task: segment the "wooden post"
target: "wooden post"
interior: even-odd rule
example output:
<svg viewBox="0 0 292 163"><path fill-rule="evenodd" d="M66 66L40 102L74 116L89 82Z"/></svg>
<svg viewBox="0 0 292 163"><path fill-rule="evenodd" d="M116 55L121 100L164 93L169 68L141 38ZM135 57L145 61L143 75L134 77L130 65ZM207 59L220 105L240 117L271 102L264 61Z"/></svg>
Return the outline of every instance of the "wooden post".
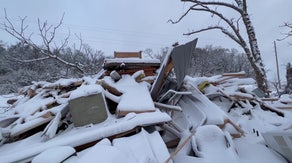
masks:
<svg viewBox="0 0 292 163"><path fill-rule="evenodd" d="M276 41L274 41L274 45L275 53L276 61L277 75L278 79L279 89L281 89L281 85L279 71L278 58L277 52Z"/></svg>

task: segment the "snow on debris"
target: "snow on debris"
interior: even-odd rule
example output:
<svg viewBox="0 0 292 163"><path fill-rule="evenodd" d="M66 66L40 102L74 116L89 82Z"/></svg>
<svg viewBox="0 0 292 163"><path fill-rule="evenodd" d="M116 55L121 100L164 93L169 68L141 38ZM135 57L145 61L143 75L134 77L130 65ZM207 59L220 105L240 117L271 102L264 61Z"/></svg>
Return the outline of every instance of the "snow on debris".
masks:
<svg viewBox="0 0 292 163"><path fill-rule="evenodd" d="M149 91L156 78L152 76L146 76L142 70L138 70L132 74L121 74L118 80L100 74L93 77L88 76L78 79L61 79L53 83L45 82L37 82L20 90L19 94L0 96L0 154L1 162L14 162L21 161L44 162L50 160L70 162L116 162L117 158L121 162L164 162L168 160L178 162L202 162L206 163L217 162L287 162L283 157L275 152L272 146L266 147L267 143L262 134L271 132L272 133L292 131L292 114L289 108L292 104L291 95L283 95L280 99L272 100L259 97L254 91L257 87L254 79L244 77L245 72L223 74L211 77L186 77L182 88L175 90L178 94L168 98L159 105L152 99ZM89 97L91 94L102 94L101 99L97 99L106 106L108 119L96 124L90 123L76 128L70 112L69 104L70 100ZM158 63L157 61L126 58L119 58L108 62ZM89 102L82 103L84 112L94 108L87 108ZM70 157L76 150L78 154ZM188 92L180 95L179 91ZM178 106L182 109L171 109Z"/></svg>
<svg viewBox="0 0 292 163"><path fill-rule="evenodd" d="M147 87L142 85L138 86L131 86L125 87L123 88L128 90L122 95L120 102L117 107L118 111L121 112L125 111L130 112L134 111L139 112L140 110L143 111L155 111L154 103L153 102L149 93L149 91Z"/></svg>
<svg viewBox="0 0 292 163"><path fill-rule="evenodd" d="M69 98L70 100L85 96L88 96L93 94L97 94L101 92L102 92L102 87L99 85L83 85L79 87L76 90L72 91L72 92Z"/></svg>
<svg viewBox="0 0 292 163"><path fill-rule="evenodd" d="M32 161L32 163L44 163L61 162L68 157L72 155L76 152L75 149L69 146L56 146L58 147L51 148L43 152L35 157ZM52 157L53 156L55 157Z"/></svg>

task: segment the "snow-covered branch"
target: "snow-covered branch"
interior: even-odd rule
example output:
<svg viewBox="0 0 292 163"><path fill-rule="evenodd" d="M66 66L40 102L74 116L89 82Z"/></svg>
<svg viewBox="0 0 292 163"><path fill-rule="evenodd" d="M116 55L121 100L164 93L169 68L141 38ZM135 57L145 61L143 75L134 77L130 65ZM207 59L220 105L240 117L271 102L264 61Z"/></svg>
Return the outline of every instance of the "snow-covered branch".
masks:
<svg viewBox="0 0 292 163"><path fill-rule="evenodd" d="M21 60L14 58L13 59L14 61L24 63L37 62L43 60L49 59L51 58L47 56L45 57L38 58L34 59L26 60Z"/></svg>
<svg viewBox="0 0 292 163"><path fill-rule="evenodd" d="M57 25L56 26L50 25L46 21L42 23L38 18L38 23L39 35L43 43L43 46L38 45L37 43L33 41L31 37L34 34L32 33L27 36L26 34L28 27L29 26L25 25L25 21L26 17L20 19L21 22L18 30L13 23L12 23L8 17L6 10L4 8L5 16L5 21L3 24L3 29L22 43L27 45L41 52L41 54L45 56L45 57L36 58L31 60L25 60L22 62L29 62L29 61L33 62L48 59L50 58L55 59L64 64L70 67L75 68L81 72L81 73L85 73L83 71L82 64L78 63L71 63L57 56L56 51L58 52L68 46L69 36L71 35L69 35L64 39L60 45L55 44L56 31L60 28L63 22L64 14L63 14L61 19Z"/></svg>

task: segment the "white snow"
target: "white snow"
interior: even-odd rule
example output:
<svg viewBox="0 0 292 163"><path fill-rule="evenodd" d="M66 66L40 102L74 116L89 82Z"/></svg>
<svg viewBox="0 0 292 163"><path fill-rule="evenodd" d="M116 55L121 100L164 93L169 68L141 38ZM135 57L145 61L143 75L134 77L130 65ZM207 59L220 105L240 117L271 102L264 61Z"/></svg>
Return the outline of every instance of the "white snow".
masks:
<svg viewBox="0 0 292 163"><path fill-rule="evenodd" d="M192 146L194 147L192 148L197 148L198 153L196 153L199 157L204 158L206 162L219 162L217 163L231 162L233 163L240 162L238 157L235 151L231 146L229 141L231 141L232 140L228 140L226 135L217 126L211 125L206 125L204 126L198 127L195 134L193 139L192 140L192 144L197 144Z"/></svg>
<svg viewBox="0 0 292 163"><path fill-rule="evenodd" d="M102 88L100 85L83 85L81 86L72 92L70 96L70 100L78 98L84 96L88 96L93 94L97 94L101 92L102 92L103 89Z"/></svg>
<svg viewBox="0 0 292 163"><path fill-rule="evenodd" d="M35 157L32 161L32 163L58 163L64 160L68 157L75 153L75 149L69 146L57 146L46 150L40 154Z"/></svg>
<svg viewBox="0 0 292 163"><path fill-rule="evenodd" d="M103 139L102 141L98 143L87 151L86 152L86 153L82 155L79 159L74 160L74 162L83 163L98 163L96 162L105 163L116 163L117 161L123 163L128 163L129 161L127 157L125 156L125 152L111 145L111 142L107 139ZM70 161L71 160L67 161L70 162ZM109 156L110 154L110 158Z"/></svg>
<svg viewBox="0 0 292 163"><path fill-rule="evenodd" d="M158 110L154 112L145 113L137 114L133 113L126 117L117 119L113 118L108 119L104 122L94 125L81 127L72 129L57 136L50 140L45 142L41 142L41 135L37 134L35 138L39 141L29 143L31 148L27 148L27 140L25 139L15 143L8 144L4 144L0 149L0 158L7 162L13 162L18 160L22 158L27 158L35 155L47 149L58 145L61 146L65 145L76 146L91 142L100 139L104 137L108 137L114 135L133 129L138 126L142 126L152 124L160 123L169 121L172 119L165 113L163 113Z"/></svg>
<svg viewBox="0 0 292 163"><path fill-rule="evenodd" d="M117 108L119 112L132 112L132 111L136 112L151 111L155 111L154 103L153 102L150 95L149 91L147 87L143 85L139 85L135 86L126 86L122 88L128 90L124 92L118 105Z"/></svg>
<svg viewBox="0 0 292 163"><path fill-rule="evenodd" d="M125 163L149 163L147 162L156 163L160 163L164 162L169 157L169 153L167 150L167 148L158 132L149 133L143 129L140 132L132 136L121 138L115 138L112 142L106 138L102 140L92 147L88 149L77 154L77 156L73 158L66 161L67 163L74 162L81 162L79 163L88 162L92 162L114 163L118 162Z"/></svg>
<svg viewBox="0 0 292 163"><path fill-rule="evenodd" d="M70 99L97 93L109 93L96 83L97 78L85 77L81 79L62 79L54 83L36 83L31 87L26 87L26 89L34 88L37 94L30 98L24 95L0 96L0 123L6 123L7 118L14 118L18 119L10 125L0 127L0 143L9 134L13 135L21 131L27 130L41 122L50 122L44 130L19 141L1 144L0 149L0 162L30 161L37 162L54 162L62 159L66 156L74 153L73 147L98 140L102 140L94 146L85 150L70 158L66 162L138 162L163 162L171 156L158 131L150 132L145 129L138 133L128 137L116 138L112 142L106 138L140 127L172 121L177 121L178 126L182 128L180 146L193 131L194 135L174 157L175 162L198 162L202 163L221 162L231 162L256 163L261 162L280 163L288 162L267 146L261 134L273 131L286 131L292 129L292 110L282 110L284 117L279 116L275 113L262 109L259 103L253 102L254 96L251 92L255 87L254 80L237 78L229 79L215 85L211 84L204 89L205 95L196 88L203 80L211 83L218 80L219 76L199 78L186 77L184 88L193 93L189 95L184 95L179 105L182 109L188 108L179 114L170 114L156 109L149 93L149 86L143 82L139 83L134 79L143 73L139 72L133 75L124 75L117 83L108 77L103 78L106 82L123 93L120 97L112 97L118 104L118 110L130 112L123 117L118 117L112 113L105 122L79 127L75 127L71 124L66 130L57 132L58 123L62 112ZM239 138L231 138L228 132L232 134L238 133L230 124L226 125L224 129L219 129L216 125L222 124L228 118L245 131L245 135ZM281 106L289 106L291 102L291 95L283 95L278 101L266 103L274 107ZM84 83L75 89L63 94L54 89L61 86L67 86L80 81ZM13 105L7 104L7 99L19 99ZM51 108L47 105L57 103L58 105ZM220 91L233 99L225 98ZM142 112L151 110L144 113L134 113L133 111ZM234 97L244 98L236 101ZM185 118L181 118L182 114L185 114ZM55 87L51 90L47 87ZM240 91L244 88L245 92Z"/></svg>
<svg viewBox="0 0 292 163"><path fill-rule="evenodd" d="M257 163L261 162L270 163L283 163L287 162L287 161L274 151L266 147L263 143L258 140L261 139L254 134L251 135L249 135L240 139L235 139L235 141L234 141L237 148L237 152L240 159L242 163Z"/></svg>
<svg viewBox="0 0 292 163"><path fill-rule="evenodd" d="M67 86L72 84L76 82L80 82L83 80L81 79L75 79L72 78L68 79L60 79L57 81L53 83L47 83L43 85L44 88L48 88L59 87Z"/></svg>
<svg viewBox="0 0 292 163"><path fill-rule="evenodd" d="M151 134L149 134L144 130L143 129L140 133L130 137L126 138L120 138L116 139L113 141L113 145L118 148L125 152L125 154L128 158L132 158L132 162L135 163L153 162L152 163L164 162L169 156L166 146L157 131Z"/></svg>

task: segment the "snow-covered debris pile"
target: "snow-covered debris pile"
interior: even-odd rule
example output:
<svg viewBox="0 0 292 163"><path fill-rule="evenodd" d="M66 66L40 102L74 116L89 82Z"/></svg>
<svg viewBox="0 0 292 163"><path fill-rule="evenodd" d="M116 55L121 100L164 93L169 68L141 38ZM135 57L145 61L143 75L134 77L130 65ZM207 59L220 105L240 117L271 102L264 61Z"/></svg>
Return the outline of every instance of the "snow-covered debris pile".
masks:
<svg viewBox="0 0 292 163"><path fill-rule="evenodd" d="M195 77L185 76L185 66L189 56L195 48L196 40L187 44L176 47L168 53L158 72L157 62L144 60L139 57L134 59L122 58L108 60L104 67L104 71L94 77L85 77L78 79L61 79L53 83L45 82L37 82L30 86L24 87L19 94L0 96L0 154L1 162L46 162L50 161L65 162L125 162L173 162L177 163L194 162L255 162L287 162L283 157L274 151L280 152L287 159L291 159L287 153L291 152L292 115L290 110L279 108L279 102L282 107L291 105L291 99L288 94L275 101L266 102L268 99L262 97L261 91L257 89L255 81L250 78L245 78L244 72L226 74L210 77ZM177 79L168 76L174 67ZM138 53L125 53L132 57Z"/></svg>
<svg viewBox="0 0 292 163"><path fill-rule="evenodd" d="M5 99L7 101L14 101L2 113L0 118L1 128L1 144L0 151L1 159L10 162L30 159L37 154L53 146L68 145L77 148L84 149L86 144L94 142L105 137L109 137L125 133L131 133L141 126L147 126L166 122L171 120L168 115L155 108L146 83L142 82L138 83L129 75L124 75L120 81L115 84L111 78L104 78L105 81L110 81L112 87L116 87L118 91L123 92L119 98L120 110L111 114L106 101L112 101L111 96L106 97L104 93L110 94L109 90L105 90L100 84L100 80L96 78L85 77L81 79L61 79L55 83L39 82L22 89L19 95ZM139 100L147 109L151 109L151 112L142 108L136 107L139 111L127 106L132 106L131 102L137 103ZM127 91L133 91L132 94L139 93L130 97L134 98L127 102ZM127 88L121 83L127 83L128 86L136 86L133 89ZM131 110L127 110L127 114L120 114L121 110L126 108ZM143 91L134 91L139 88L143 88ZM97 118L102 118L102 120L97 122ZM83 119L86 123L80 125ZM104 108L105 114L101 114ZM73 101L77 99L77 104ZM103 108L99 107L102 103ZM29 143L29 149L26 147ZM91 96L93 99L88 100ZM73 112L78 109L77 113ZM22 145L18 145L20 141Z"/></svg>
<svg viewBox="0 0 292 163"><path fill-rule="evenodd" d="M226 74L210 77L197 77L193 78L188 76L185 79L184 85L182 90L192 92L192 96L188 97L185 94L178 103L183 109L183 114L174 112L173 117L174 125L181 129L185 126L193 125L189 117L202 120L196 124L203 123L202 127L210 125L216 125L221 128L224 132L233 136L233 139L226 139L220 142L224 145L214 145L207 153L211 152L216 149L227 149L224 153L225 158L218 152L214 152L218 154L210 154L204 155L200 152L204 147L200 147L200 144L204 144L204 141L198 132L200 127L193 129L188 133L184 133L179 144L180 150L173 158L176 162L214 162L213 158L217 158L216 161L223 160L222 162L229 162L225 160L234 160L231 162L287 162L277 154L275 156L275 151L279 152L287 158L284 153L291 153L291 148L287 145L282 146L276 143L279 139L270 143L261 135L266 133L275 132L281 137L279 133L285 133L292 137L292 131L291 110L283 110L276 107L265 101L265 98L259 98L253 90L257 89L255 81L250 78L245 78L243 72L238 73ZM209 126L208 132L203 132L205 139L216 135L209 133L211 129ZM235 152L229 157L227 151L230 143ZM220 124L220 120L208 122L208 119L217 119L221 117L225 119L224 124ZM286 144L291 144L291 139L282 137ZM190 158L189 153L194 151L194 156ZM243 136L238 134L241 129L244 133ZM277 150L276 144L282 148L283 149ZM218 112L218 106L223 113ZM232 141L226 145L226 140ZM278 101L283 101L285 96ZM187 139L189 135L193 139ZM214 107L210 102L216 104ZM195 112L191 110L197 110L200 112ZM199 115L203 113L206 117ZM187 140L191 144L185 143ZM238 126L240 130L236 130ZM248 148L249 146L255 149ZM265 145L269 145L269 148Z"/></svg>

